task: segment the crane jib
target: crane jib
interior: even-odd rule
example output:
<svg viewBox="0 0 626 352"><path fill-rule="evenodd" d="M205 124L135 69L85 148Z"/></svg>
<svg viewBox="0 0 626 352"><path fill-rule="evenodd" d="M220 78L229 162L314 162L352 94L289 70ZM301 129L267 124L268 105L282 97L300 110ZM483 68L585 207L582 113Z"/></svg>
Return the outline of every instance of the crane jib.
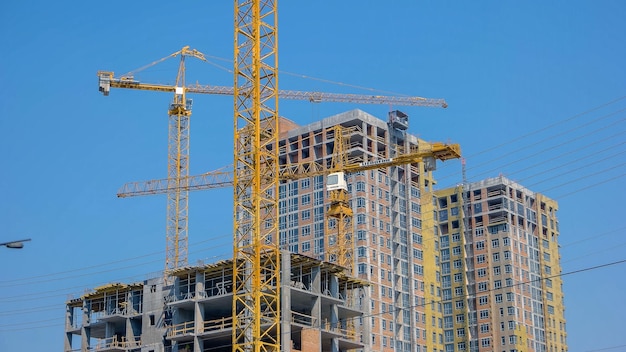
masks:
<svg viewBox="0 0 626 352"><path fill-rule="evenodd" d="M365 162L361 162L359 165L359 166L364 167L382 164L391 163L393 160L393 158L388 158L384 159L380 159L372 161Z"/></svg>

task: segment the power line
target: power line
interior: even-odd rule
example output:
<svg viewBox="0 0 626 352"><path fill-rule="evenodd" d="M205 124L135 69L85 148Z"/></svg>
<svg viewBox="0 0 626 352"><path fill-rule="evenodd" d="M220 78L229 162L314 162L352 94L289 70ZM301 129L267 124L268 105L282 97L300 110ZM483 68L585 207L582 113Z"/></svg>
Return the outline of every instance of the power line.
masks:
<svg viewBox="0 0 626 352"><path fill-rule="evenodd" d="M626 263L626 259L612 262L585 268L579 269L564 273L557 274L517 283L508 286L486 290L481 292L481 294L503 290L513 287L528 284L558 277L561 277L599 269L620 264ZM403 307L395 308L393 311L401 311L407 309L411 309L420 307L424 307L428 304L441 303L452 301L452 298L449 299L433 300L419 304L411 305L407 307ZM361 315L360 318L369 318L391 313L392 311L388 310L389 311ZM320 323L316 323L309 327L302 327L301 330L321 329L325 326ZM462 298L465 299L474 297L477 295L463 294L455 298L458 299ZM280 333L285 336L289 336L292 331L284 331ZM230 344L219 346L213 346L213 349L221 348L230 346ZM215 340L217 338L209 338L204 340L207 341Z"/></svg>
<svg viewBox="0 0 626 352"><path fill-rule="evenodd" d="M485 153L490 151L510 144L526 138L537 134L544 131L558 126L562 124L576 119L580 117L601 109L608 106L616 103L626 98L626 96L622 96L617 98L572 116L535 130L515 138L507 140L506 142L500 144L476 153L467 157L474 157Z"/></svg>
<svg viewBox="0 0 626 352"><path fill-rule="evenodd" d="M615 346L607 347L606 347L598 349L588 350L584 352L596 352L610 350L619 348L626 347L626 344L622 345Z"/></svg>
<svg viewBox="0 0 626 352"><path fill-rule="evenodd" d="M582 135L567 140L561 143L551 147L547 148L547 150L559 148L572 143L576 141L590 136L603 131L625 121L626 119L622 119L614 122L608 125L599 128ZM521 161L525 160L545 154L546 148L537 152L509 162L496 168L480 173L471 178L480 178L479 176L490 173L504 166L513 165ZM502 159L502 158L526 149L527 148L523 147L518 149L500 156L501 157L494 158L484 163L474 166L468 169L474 169L480 166L491 163L495 160ZM554 137L552 136L545 140L550 140ZM535 145L542 142L534 143L532 144ZM625 109L619 111L626 111L626 107Z"/></svg>

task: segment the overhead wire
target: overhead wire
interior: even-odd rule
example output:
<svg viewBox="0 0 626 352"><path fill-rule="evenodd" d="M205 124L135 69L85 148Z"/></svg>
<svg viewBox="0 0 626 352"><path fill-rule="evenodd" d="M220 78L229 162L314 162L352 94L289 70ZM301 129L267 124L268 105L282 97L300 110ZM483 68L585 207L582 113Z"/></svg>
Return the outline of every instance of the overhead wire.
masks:
<svg viewBox="0 0 626 352"><path fill-rule="evenodd" d="M556 134L545 137L537 141L533 141L532 145L536 145L548 142L553 141L555 137L560 137L571 133L590 125L614 116L626 111L626 108L622 108L594 119L582 124ZM527 149L523 147L508 152L481 164L475 165L468 167L468 170L479 168L496 160L502 159ZM619 123L624 122L625 119L621 119L613 122L608 125L578 137L572 140L569 140L557 146L561 146L590 135L594 134Z"/></svg>
<svg viewBox="0 0 626 352"><path fill-rule="evenodd" d="M572 275L622 264L626 263L626 259L620 260L583 268L557 274L545 276L530 280L522 281L498 288L488 289L475 294L464 294L456 296L454 299L463 299L474 298L479 294L483 295L484 294L505 290L510 288L539 282L550 279ZM444 303L454 300L451 298L449 299L444 299L432 300L426 301L424 298L423 303L409 305L406 307L396 307L392 310L381 312L361 315L360 318L368 318L375 317L393 312L400 312L407 309L413 309L423 307L427 305L440 303ZM316 330L321 329L325 326L320 323L313 324L309 327L302 327L301 330ZM280 333L288 337L291 332L292 331L284 331ZM230 346L230 344L219 346L212 346L215 348L222 348ZM209 341L214 340L217 338L208 338L202 340Z"/></svg>
<svg viewBox="0 0 626 352"><path fill-rule="evenodd" d="M524 138L516 138L510 139L498 146L488 148L480 152L465 157L465 159L470 159L478 155L498 150L502 147L511 145L515 142L523 139L526 141L528 137L540 131L544 131L550 128L556 127L563 123L570 121L583 115L609 105L626 98L626 96L620 98L604 104L580 114L577 114L571 117L532 132L524 136ZM570 129L547 137L538 142L526 142L527 145L532 146L552 140L556 137L565 135L574 132L583 127L592 123L596 123L600 121L616 115L626 110L623 108L603 115L585 123L584 124ZM513 153L524 151L528 147L523 147L487 160L480 164L467 167L467 170L477 169L480 166L490 164L497 160L501 159ZM442 181L451 177L459 177L459 172L455 172L450 174L439 176L438 181ZM615 122L613 123L618 123L624 119Z"/></svg>
<svg viewBox="0 0 626 352"><path fill-rule="evenodd" d="M615 346L605 347L597 349L583 351L586 352L597 352L611 350L626 347L626 344L622 344L624 345L619 345Z"/></svg>
<svg viewBox="0 0 626 352"><path fill-rule="evenodd" d="M153 252L136 256L103 263L57 272L51 273L47 275L40 275L25 277L9 280L4 280L0 286L1 287L6 287L18 285L23 285L32 283L33 282L21 283L21 284L17 282L24 281L36 280L37 283L61 280L94 274L95 273L90 273L83 275L58 278L50 278L51 276L55 276L70 273L83 271L91 269L102 268L102 267L120 263L124 263L157 255L164 255L165 251L163 250ZM194 247L200 244L211 242L214 244L217 239L233 237L229 234L225 234L223 235L213 236L204 240L192 244ZM152 261L135 264L133 265L143 265L156 262L153 259ZM119 268L107 270L106 271L123 269L128 267L122 267L124 268ZM48 280L43 281L39 280L41 278L48 278ZM222 244L217 247L225 246L227 244ZM214 248L215 244L210 247L207 248Z"/></svg>
<svg viewBox="0 0 626 352"><path fill-rule="evenodd" d="M613 127L618 124L626 121L626 119L621 119L610 124L599 128L579 136L573 137L575 138L568 139L563 142L549 148L547 150L553 150L564 146L572 143L578 140L585 138ZM527 160L534 157L540 156L545 153L546 149L544 149L537 152L509 162L496 168L482 172L476 175L472 175L471 179L481 178L480 176L490 173L501 168L505 166L513 165L520 162L520 161ZM468 168L468 170L475 168L481 165L489 164L495 160L501 159L503 157L499 157L490 160L490 161ZM504 154L504 156L508 156L512 154L526 149L526 147L522 147L509 153ZM538 143L533 143L534 146L542 142L536 142ZM622 110L626 112L626 108Z"/></svg>
<svg viewBox="0 0 626 352"><path fill-rule="evenodd" d="M23 297L23 295L21 295L14 297L14 298L18 299L20 298L18 297ZM423 241L424 242L428 241L429 240L429 238L424 238ZM47 293L55 292L56 291L58 292L59 290L55 290L53 291L47 291ZM224 237L229 236L231 235L223 235L221 236L218 237ZM147 255L138 256L141 258L142 257L149 256ZM431 237L430 240L432 240L437 239L434 237L432 238ZM0 302L4 301L3 300L3 298L0 298ZM425 221L429 219L423 218L421 218ZM110 271L119 270L119 268L118 268ZM199 243L203 243L207 241L203 241ZM122 262L125 260L121 260L118 262ZM584 177L591 177L588 175ZM7 298L13 298L12 296ZM70 270L70 272L72 271L74 270ZM81 286L79 287L83 287L85 286ZM5 301L7 297L5 297ZM584 187L587 188L589 187ZM432 215L431 218L432 220ZM79 270L81 269L76 269Z"/></svg>
<svg viewBox="0 0 626 352"><path fill-rule="evenodd" d="M551 124L529 132L520 136L509 139L505 142L491 147L470 155L466 158L472 158L476 156L480 155L521 140L525 140L527 138L542 132L561 125L570 121L572 121L588 114L594 112L603 108L614 104L622 100L626 99L626 95L625 95L601 104L579 113L573 115L564 119L555 122Z"/></svg>

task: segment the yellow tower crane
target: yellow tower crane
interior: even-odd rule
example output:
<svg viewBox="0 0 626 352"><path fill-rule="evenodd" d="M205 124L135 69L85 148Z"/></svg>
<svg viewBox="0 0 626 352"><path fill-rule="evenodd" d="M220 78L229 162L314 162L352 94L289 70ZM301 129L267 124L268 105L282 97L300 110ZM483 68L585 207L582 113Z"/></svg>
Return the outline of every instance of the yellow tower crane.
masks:
<svg viewBox="0 0 626 352"><path fill-rule="evenodd" d="M175 85L166 91L174 92L174 98L168 109L168 169L167 178L173 185L184 186L181 182L185 182L189 175L189 126L192 101L187 99L185 85L185 57L194 57L201 60L206 61L204 55L198 51L185 46L180 50L135 71L127 74L118 79L113 79L113 72L98 71L99 83L99 89L105 96L109 94L110 88L120 84L135 85L139 82L134 80L134 73L152 66L167 59L179 56L180 60ZM187 223L188 205L188 192L176 187L167 193L166 255L164 274L166 278L169 272L174 269L187 264L188 254L188 227ZM143 84L141 89L163 91L158 85L147 85Z"/></svg>

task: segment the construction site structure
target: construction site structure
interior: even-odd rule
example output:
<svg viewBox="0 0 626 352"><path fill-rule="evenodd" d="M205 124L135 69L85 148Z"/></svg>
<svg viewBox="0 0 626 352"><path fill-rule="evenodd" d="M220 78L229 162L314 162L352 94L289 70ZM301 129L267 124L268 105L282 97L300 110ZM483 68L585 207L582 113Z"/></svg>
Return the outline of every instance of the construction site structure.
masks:
<svg viewBox="0 0 626 352"><path fill-rule="evenodd" d="M133 351L150 352L229 352L233 351L232 336L234 325L232 314L234 275L232 259L219 262L178 268L172 272L171 284L165 285L162 276L136 283L115 283L96 288L80 297L68 300L65 327L65 352ZM370 334L361 323L369 317L364 316L364 307L369 305L367 282L344 275L343 268L302 255L281 251L281 313L280 320L284 352L305 352L366 350Z"/></svg>
<svg viewBox="0 0 626 352"><path fill-rule="evenodd" d="M456 187L435 191L434 171L422 162L348 174L345 180L354 221L351 225L357 281L363 284L368 303L359 308L363 317L356 326L363 335L362 347L354 347L355 351L491 351L495 349L539 352L567 352L558 242L557 202L503 177L471 183L465 182ZM347 135L348 155L374 160L427 143L402 129L398 129L392 113L385 121L359 110L353 110L304 126L285 119L280 120L280 164L313 162L330 163L333 156L336 125L352 131ZM327 177L320 176L284 180L278 185L279 212L277 241L282 249L336 269L338 277L350 278L342 267L325 261L326 213L330 206ZM280 297L281 307L282 349L304 347L285 338L292 335L283 321L290 314L283 299L288 293L283 290ZM326 331L322 330L315 352L338 352L352 349L338 341L326 340ZM95 346L106 334L95 335L67 324L66 333L81 341L93 335L89 346ZM80 301L68 303L79 317L89 311ZM187 306L187 310L201 311L207 316L220 305L210 305L201 310ZM213 351L205 341L201 350L195 342L192 351ZM167 322L170 327L190 320L186 318ZM155 338L142 351L148 351L158 345ZM180 344L197 341L201 337L198 333ZM164 342L174 352L179 348L172 342ZM95 324L98 320L107 321L96 314L90 321ZM165 330L156 333L164 341ZM228 336L231 330L222 330L221 334ZM194 318L195 329L202 325ZM76 340L71 348L78 349Z"/></svg>

